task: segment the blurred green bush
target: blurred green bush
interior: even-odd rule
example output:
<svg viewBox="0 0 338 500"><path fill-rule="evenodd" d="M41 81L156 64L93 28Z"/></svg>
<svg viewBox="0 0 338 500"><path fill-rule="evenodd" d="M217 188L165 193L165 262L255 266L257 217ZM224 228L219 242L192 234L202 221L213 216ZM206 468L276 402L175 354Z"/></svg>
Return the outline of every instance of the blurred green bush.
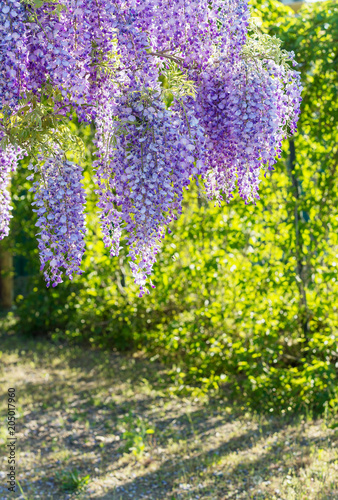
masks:
<svg viewBox="0 0 338 500"><path fill-rule="evenodd" d="M267 174L261 184L261 199L256 206L247 206L237 200L219 210L198 195L198 186L194 186L186 193L184 214L175 224L172 237L168 237L155 269L154 281L157 287L149 296L139 299L125 260L125 249L119 259L110 259L101 242L95 210L95 196L91 193L88 210L88 249L83 266L85 275L48 291L35 267L38 258L34 239L34 218L24 198L27 188L22 168L15 184L15 216L11 241L16 255L24 255L32 277L29 294L17 296L18 331L31 335L48 334L54 339L88 343L94 347L123 350L141 349L173 366L173 387L180 392L216 389L225 384L235 397L242 397L249 407L278 413L308 408L318 413L337 406L338 329L337 303L338 295L338 191L337 71L338 7L334 1L304 6L297 16L288 8L277 2L256 0L253 13L262 19L261 29L283 38L286 50L295 50L304 85L304 98L298 134L284 145L283 159L277 165L276 172ZM89 127L80 129L84 138L89 138L92 132ZM93 191L88 167L86 180L89 191Z"/></svg>

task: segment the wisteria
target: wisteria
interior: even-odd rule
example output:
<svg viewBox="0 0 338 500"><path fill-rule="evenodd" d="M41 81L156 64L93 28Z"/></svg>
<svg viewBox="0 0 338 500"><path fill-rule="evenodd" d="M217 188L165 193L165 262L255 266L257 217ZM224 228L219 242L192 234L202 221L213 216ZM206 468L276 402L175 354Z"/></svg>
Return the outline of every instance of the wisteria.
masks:
<svg viewBox="0 0 338 500"><path fill-rule="evenodd" d="M180 107L184 105L179 103L168 111L157 92L145 95L131 94L130 98L121 97L107 115L107 110L102 110L102 116L98 116L98 127L100 159L95 164L97 169L99 204L105 245L111 247L111 256L118 255L120 237L123 227L128 233L128 241L130 249L131 266L142 293L147 277L151 272L154 261L159 249L159 243L164 234L164 229L182 210L183 189L188 186L192 177L203 173L203 165L199 158L203 156L204 142L203 129L190 110L186 111L186 119L182 119ZM139 263L135 264L138 257Z"/></svg>
<svg viewBox="0 0 338 500"><path fill-rule="evenodd" d="M9 227L11 216L11 209L9 188L11 176L16 170L18 161L22 156L22 148L9 144L5 147L1 144L5 140L6 130L4 126L4 121L17 111L20 97L25 93L28 71L28 53L25 24L27 17L24 5L16 1L0 1L0 240L9 235Z"/></svg>
<svg viewBox="0 0 338 500"><path fill-rule="evenodd" d="M28 77L28 61L29 53L27 43L27 30L26 28L27 14L25 6L20 2L13 0L1 0L0 3L0 111L2 114L13 113L17 108L18 102L21 96L25 94Z"/></svg>
<svg viewBox="0 0 338 500"><path fill-rule="evenodd" d="M261 171L266 166L271 170L281 152L281 143L286 134L288 125L294 131L296 118L291 115L299 106L300 85L297 73L286 73L285 67L276 65L273 61L249 63L244 61L231 70L228 64L223 64L216 74L206 75L201 83L195 104L196 116L200 116L209 141L209 145L206 155L209 168L206 183L208 197L219 200L232 198L237 184L240 196L247 202L259 198L258 193Z"/></svg>
<svg viewBox="0 0 338 500"><path fill-rule="evenodd" d="M11 211L9 187L11 177L11 173L16 171L18 159L20 158L20 152L15 150L12 146L8 146L5 151L0 148L0 240L7 236L8 237L10 220L12 218Z"/></svg>
<svg viewBox="0 0 338 500"><path fill-rule="evenodd" d="M41 173L39 180L35 181L31 189L34 193L33 211L37 213L38 219L36 225L39 230L37 234L41 265L48 286L52 283L53 287L62 282L62 269L69 278L73 279L74 274L81 274L80 266L85 246L84 241L85 229L84 206L85 200L82 185L82 168L62 158L62 153L55 157L42 161L39 167L31 165L29 168ZM35 174L31 174L28 179L33 180Z"/></svg>
<svg viewBox="0 0 338 500"><path fill-rule="evenodd" d="M295 131L299 112L301 88L292 55L281 50L279 42L257 32L249 36L250 16L247 0L129 0L64 0L57 2L0 0L0 125L1 129L0 158L0 239L8 234L10 214L8 185L14 157L23 151L33 159L35 180L33 187L39 230L38 237L41 265L48 285L61 283L63 272L71 278L79 273L84 247L84 211L85 197L82 184L82 167L70 161L73 152L69 148L67 121L76 115L78 120L93 123L96 128L96 159L93 165L93 176L104 243L113 258L119 254L123 233L129 248L128 258L134 278L142 297L151 281L152 268L171 222L182 213L183 194L193 178L204 184L206 195L217 202L229 201L237 190L246 203L257 200L262 170L271 169L280 154L282 139ZM55 142L55 133L61 139Z"/></svg>

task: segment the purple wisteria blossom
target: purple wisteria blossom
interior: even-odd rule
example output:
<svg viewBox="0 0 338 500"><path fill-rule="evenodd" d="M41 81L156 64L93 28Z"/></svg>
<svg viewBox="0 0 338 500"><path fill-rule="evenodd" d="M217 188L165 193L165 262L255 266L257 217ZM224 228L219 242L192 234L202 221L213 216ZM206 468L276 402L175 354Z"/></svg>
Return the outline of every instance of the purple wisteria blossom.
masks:
<svg viewBox="0 0 338 500"><path fill-rule="evenodd" d="M41 265L48 286L52 283L53 287L62 282L62 270L71 280L75 274L81 274L80 265L84 251L85 221L84 213L85 195L82 184L82 168L62 158L62 154L46 160L42 159L41 165L28 167L41 175L31 189L34 193L33 211L37 213L38 219L36 225L39 230L37 234ZM34 173L27 178L31 181L34 177Z"/></svg>
<svg viewBox="0 0 338 500"><path fill-rule="evenodd" d="M9 184L10 184L11 173L15 172L17 168L17 162L19 158L21 158L20 152L10 145L4 150L0 148L0 240L9 235L9 228L10 220L12 217L11 213L12 209L10 202Z"/></svg>
<svg viewBox="0 0 338 500"><path fill-rule="evenodd" d="M247 202L259 198L258 192L261 170L266 167L271 170L280 156L282 139L286 136L288 127L294 132L298 118L300 99L300 85L298 73L286 70L284 66L278 66L272 61L250 63L241 61L230 68L228 63L220 64L215 72L204 74L199 86L197 98L194 103L196 115L200 117L204 127L208 143L206 161L209 167L205 182L207 193L211 199L222 200L230 200L237 186L240 196Z"/></svg>
<svg viewBox="0 0 338 500"><path fill-rule="evenodd" d="M28 71L28 61L29 53L27 44L26 29L25 24L27 20L27 13L24 5L18 1L12 0L0 0L0 113L5 114L13 112L16 108L19 100L25 93L27 87Z"/></svg>
<svg viewBox="0 0 338 500"><path fill-rule="evenodd" d="M183 104L177 103L172 109L167 110L157 91L146 95L134 93L126 97L122 96L113 103L101 110L97 118L99 160L95 162L97 175L100 215L105 245L111 248L111 256L118 255L122 228L128 232L129 255L136 284L140 284L141 296L144 291L144 286L151 272L165 232L165 227L182 212L183 189L189 185L191 177L203 174L204 166L200 159L204 152L204 131L190 109L184 114L181 108Z"/></svg>
<svg viewBox="0 0 338 500"><path fill-rule="evenodd" d="M57 2L44 2L39 7L14 0L0 0L0 121L3 144L12 144L0 150L0 237L7 234L10 215L8 186L13 154L18 154L17 144L8 131L12 123L9 118L29 110L34 115L36 105L47 101L57 120L77 115L78 120L95 123L97 158L94 164L96 189L103 240L113 257L119 254L123 233L129 248L128 259L141 296L146 292L153 266L170 223L182 213L183 193L194 177L203 182L207 196L217 202L229 201L237 189L246 204L259 198L259 185L262 171L272 168L281 153L282 139L295 132L299 113L301 89L299 75L290 65L294 65L293 57L274 49L278 46L265 38L266 47L255 40L255 51L247 49L254 38L248 37L249 11L247 0L93 0L61 0ZM23 139L22 149L39 157L34 167L37 178L33 186L39 231L38 235L41 264L48 285L61 283L63 270L70 278L79 273L84 247L84 197L81 167L68 161L59 144L56 148L53 133L48 136L40 121L36 128L36 146ZM25 108L19 101L25 97ZM21 136L31 138L31 132Z"/></svg>

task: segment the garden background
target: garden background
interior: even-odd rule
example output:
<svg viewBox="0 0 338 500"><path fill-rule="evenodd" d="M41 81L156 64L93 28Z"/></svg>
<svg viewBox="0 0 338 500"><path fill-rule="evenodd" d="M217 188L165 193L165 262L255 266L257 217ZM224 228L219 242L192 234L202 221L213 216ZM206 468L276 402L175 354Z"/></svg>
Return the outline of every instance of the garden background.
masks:
<svg viewBox="0 0 338 500"><path fill-rule="evenodd" d="M47 447L45 459L61 470L52 474L51 487L44 490L46 478L22 479L27 491L20 498L63 498L58 489L69 499L74 492L89 498L281 498L285 499L338 498L337 470L338 458L333 444L337 442L338 296L338 4L332 1L305 4L296 12L274 0L253 0L252 9L260 30L283 39L283 49L295 51L304 88L298 134L284 143L282 160L262 180L258 205L246 205L237 198L220 209L198 195L199 187L194 184L185 194L185 210L165 242L154 271L155 290L140 299L124 259L125 248L119 258L111 259L101 240L89 167L93 159L90 147L86 150L87 166L86 179L89 195L87 250L83 264L83 276L47 290L41 276L35 235L35 214L31 211L25 164L18 172L12 186L14 207L11 236L1 244L2 292L11 279L5 266L8 255L13 256L14 302L10 310L2 307L2 369L13 370L19 383L31 372L33 384L22 407L23 419L28 404L33 414L38 400L53 421L61 410L41 392L37 400L32 397L42 373L49 373L57 402L64 379L78 373L68 397L80 393L85 401L83 413L75 403L76 416L71 433L79 423L90 430L97 420L110 423L93 443L100 463L69 458L52 458L60 450ZM182 471L176 464L197 452L206 459L202 476L192 457L182 474L159 480L156 472L146 488L130 477L135 472L144 478L147 466L163 473L174 455L172 469ZM106 487L101 477L113 452L108 445L115 446L124 471L124 481ZM288 436L299 435L298 447L309 459L298 464L290 451L290 460L268 440L276 434L284 447ZM251 448L257 432L261 433L262 447L272 446L271 455L250 472L259 453ZM166 422L176 420L183 428L181 435L165 434ZM73 124L88 145L94 129ZM99 388L114 388L109 401L94 391L95 379ZM225 454L228 429L220 432L221 423L229 426L235 442ZM249 455L230 470L237 459L228 455L244 448ZM44 449L42 438L32 442L27 438L27 450ZM152 423L150 407L163 412L161 423ZM206 451L202 431L210 432L208 440L217 439ZM161 459L153 458L158 448L165 450ZM183 449L174 451L169 447L182 442ZM246 438L241 442L242 427L248 426ZM200 443L189 449L191 436ZM109 441L108 435L118 436L121 442ZM147 409L137 400L149 399ZM116 417L103 417L116 409ZM38 490L29 497L31 485ZM313 439L310 451L305 441ZM278 460L280 469L271 467Z"/></svg>

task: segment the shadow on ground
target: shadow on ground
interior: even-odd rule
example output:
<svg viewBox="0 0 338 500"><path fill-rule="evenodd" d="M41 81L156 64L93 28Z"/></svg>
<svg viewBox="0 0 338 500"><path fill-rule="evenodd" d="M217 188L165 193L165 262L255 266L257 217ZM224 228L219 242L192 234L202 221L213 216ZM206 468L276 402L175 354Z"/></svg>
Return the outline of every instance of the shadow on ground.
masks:
<svg viewBox="0 0 338 500"><path fill-rule="evenodd" d="M4 472L0 477L0 498L53 499L61 500L75 498L108 500L133 499L171 500L189 498L212 499L268 499L303 500L337 498L337 455L335 449L338 433L323 422L303 419L276 419L246 414L237 410L232 402L225 398L205 401L173 397L169 391L171 380L165 367L141 358L87 350L77 347L59 346L40 341L28 341L17 336L1 335L1 364L2 422L6 417L6 395L9 385L16 387L17 397L18 476L24 495L18 490L12 497L6 490ZM7 437L3 426L0 437L4 451ZM85 476L89 476L87 485L80 483ZM6 458L2 470L6 470Z"/></svg>

